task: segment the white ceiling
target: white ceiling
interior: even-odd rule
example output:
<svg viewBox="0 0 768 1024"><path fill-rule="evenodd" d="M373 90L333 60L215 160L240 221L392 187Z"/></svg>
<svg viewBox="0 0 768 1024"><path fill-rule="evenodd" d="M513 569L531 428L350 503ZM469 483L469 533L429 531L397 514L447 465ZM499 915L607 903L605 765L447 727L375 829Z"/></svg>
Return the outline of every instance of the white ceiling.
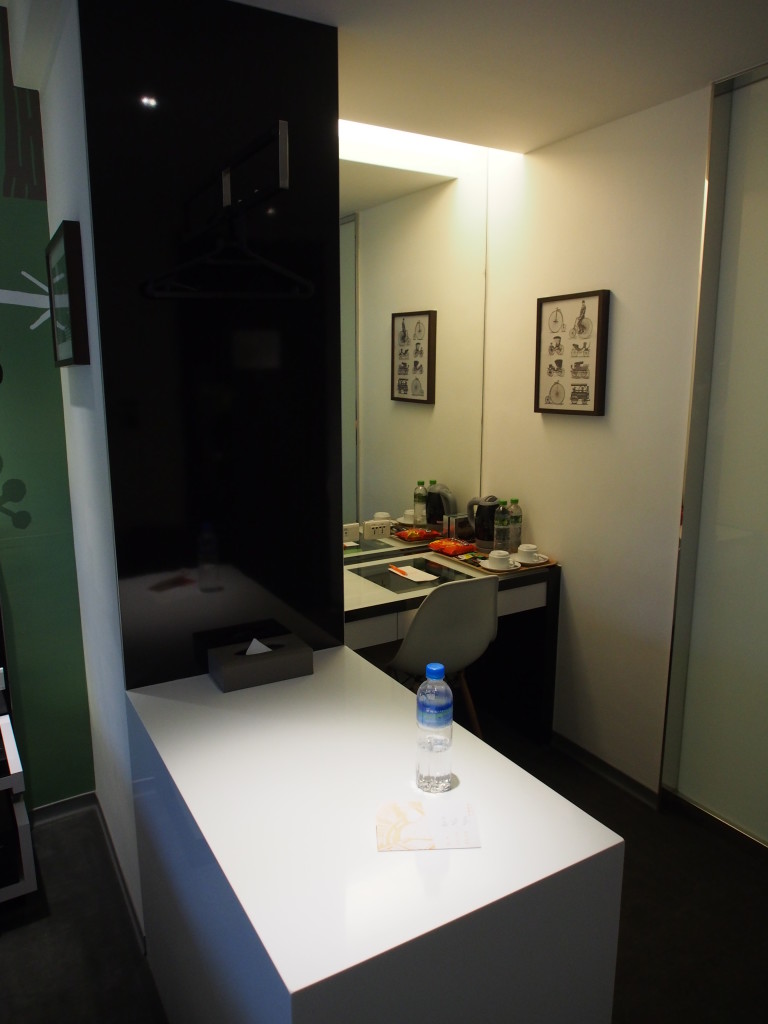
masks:
<svg viewBox="0 0 768 1024"><path fill-rule="evenodd" d="M339 165L339 192L340 196L339 217L343 218L352 214L427 188L450 179L446 176L360 163L341 159Z"/></svg>
<svg viewBox="0 0 768 1024"><path fill-rule="evenodd" d="M243 3L339 27L339 117L354 121L523 153L697 90L768 62L768 0L239 0ZM13 22L15 84L39 89L35 68L46 66L34 41L39 36L51 46L61 28L49 0L32 5L27 25L13 17L22 0L4 0ZM432 183L407 179L406 172L383 171L373 183L371 168L342 165L342 211L360 209Z"/></svg>
<svg viewBox="0 0 768 1024"><path fill-rule="evenodd" d="M340 116L346 119L523 153L699 89L768 61L768 3L764 0L244 0L257 6L339 27Z"/></svg>

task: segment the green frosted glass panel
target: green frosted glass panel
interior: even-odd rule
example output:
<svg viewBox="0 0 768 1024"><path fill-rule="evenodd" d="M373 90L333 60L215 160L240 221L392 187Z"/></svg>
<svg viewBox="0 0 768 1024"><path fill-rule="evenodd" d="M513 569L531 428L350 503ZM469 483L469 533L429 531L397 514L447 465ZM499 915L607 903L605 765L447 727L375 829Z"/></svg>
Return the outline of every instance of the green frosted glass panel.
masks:
<svg viewBox="0 0 768 1024"><path fill-rule="evenodd" d="M70 508L60 372L54 365L47 301L45 249L49 237L47 212L44 189L37 94L13 88L10 78L5 11L0 9L0 141L2 148L0 207L0 416L0 596L14 724L25 773L28 806L36 807L94 790L91 741Z"/></svg>

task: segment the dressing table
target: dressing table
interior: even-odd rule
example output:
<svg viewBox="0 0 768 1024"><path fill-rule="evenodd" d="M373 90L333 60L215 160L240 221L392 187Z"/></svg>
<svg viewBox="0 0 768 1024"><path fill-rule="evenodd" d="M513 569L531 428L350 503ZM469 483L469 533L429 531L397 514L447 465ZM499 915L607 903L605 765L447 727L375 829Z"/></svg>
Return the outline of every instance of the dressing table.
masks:
<svg viewBox="0 0 768 1024"><path fill-rule="evenodd" d="M482 705L484 693L493 688L494 710L516 729L539 743L548 741L551 736L555 686L561 565L554 563L539 567L529 567L499 575L498 635L481 659L466 671L474 698ZM429 588L434 584L412 583L388 571L388 565L419 563L418 567L439 576L441 581L484 576L483 570L430 550L426 545L416 548L401 543L369 551L368 558L344 556L344 589L345 645L360 652L401 640Z"/></svg>

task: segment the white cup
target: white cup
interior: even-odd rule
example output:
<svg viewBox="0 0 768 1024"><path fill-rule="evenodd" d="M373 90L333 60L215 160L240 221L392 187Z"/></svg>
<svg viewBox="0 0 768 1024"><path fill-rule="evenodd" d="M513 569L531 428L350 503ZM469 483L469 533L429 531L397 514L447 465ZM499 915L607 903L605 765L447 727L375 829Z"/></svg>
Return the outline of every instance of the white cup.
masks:
<svg viewBox="0 0 768 1024"><path fill-rule="evenodd" d="M522 563L530 563L538 560L538 550L537 545L528 543L524 544L520 544L517 553L517 559Z"/></svg>
<svg viewBox="0 0 768 1024"><path fill-rule="evenodd" d="M374 512L374 520L388 520L391 518L389 512Z"/></svg>
<svg viewBox="0 0 768 1024"><path fill-rule="evenodd" d="M495 549L490 552L488 556L488 563L490 568L495 569L504 569L510 567L510 555L508 551L500 549Z"/></svg>

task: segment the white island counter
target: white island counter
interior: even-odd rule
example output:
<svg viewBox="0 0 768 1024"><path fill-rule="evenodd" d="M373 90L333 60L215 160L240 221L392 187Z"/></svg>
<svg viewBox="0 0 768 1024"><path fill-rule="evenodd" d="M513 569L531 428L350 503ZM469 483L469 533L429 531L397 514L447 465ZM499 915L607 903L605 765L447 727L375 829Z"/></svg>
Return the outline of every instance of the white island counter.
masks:
<svg viewBox="0 0 768 1024"><path fill-rule="evenodd" d="M345 647L314 653L314 675L225 694L206 675L128 691L147 951L171 1024L209 1021L314 1024L350 1020L368 1024L419 1021L610 1022L624 842L459 726L455 728L453 767L457 779L450 795L426 796L414 787L414 696ZM382 804L416 802L459 811L469 803L478 821L480 848L383 852L377 850L376 817Z"/></svg>

